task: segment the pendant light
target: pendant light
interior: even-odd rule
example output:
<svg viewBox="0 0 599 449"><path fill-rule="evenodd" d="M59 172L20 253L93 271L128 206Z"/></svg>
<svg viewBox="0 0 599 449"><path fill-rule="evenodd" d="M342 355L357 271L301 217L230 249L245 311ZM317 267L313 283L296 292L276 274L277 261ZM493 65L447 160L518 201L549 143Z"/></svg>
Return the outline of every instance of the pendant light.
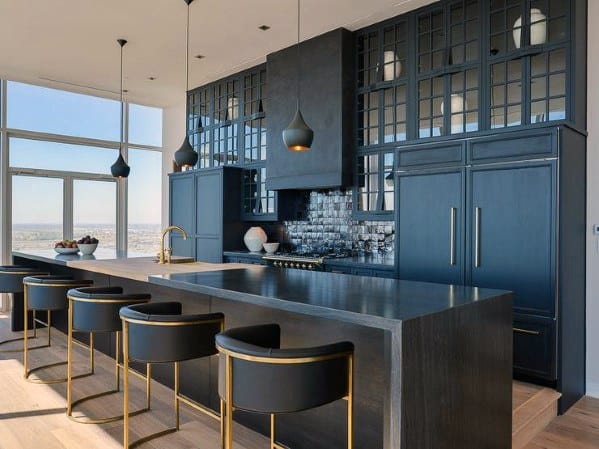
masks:
<svg viewBox="0 0 599 449"><path fill-rule="evenodd" d="M198 160L198 153L193 150L186 131L182 146L174 153L175 161L184 171L192 169L196 164ZM187 93L189 90L189 8L193 0L184 0L187 5L187 15L186 38L186 55L185 59L186 63L186 88L185 93L187 102Z"/></svg>
<svg viewBox="0 0 599 449"><path fill-rule="evenodd" d="M309 150L313 142L314 132L306 123L302 115L300 108L300 70L301 66L300 55L300 0L297 0L297 107L294 118L282 134L284 142L288 149L294 151L304 151Z"/></svg>
<svg viewBox="0 0 599 449"><path fill-rule="evenodd" d="M118 39L117 41L120 47L120 101L121 105L120 116L120 138L119 155L117 160L111 167L111 173L113 177L120 178L127 178L130 172L130 168L125 161L123 157L124 133L124 111L123 88L123 48L127 41L123 39Z"/></svg>

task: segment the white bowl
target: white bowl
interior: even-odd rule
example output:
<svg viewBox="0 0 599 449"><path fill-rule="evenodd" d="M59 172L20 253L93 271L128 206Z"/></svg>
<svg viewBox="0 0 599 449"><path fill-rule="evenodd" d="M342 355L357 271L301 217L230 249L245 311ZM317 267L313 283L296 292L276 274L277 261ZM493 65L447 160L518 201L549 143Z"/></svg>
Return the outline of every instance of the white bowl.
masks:
<svg viewBox="0 0 599 449"><path fill-rule="evenodd" d="M266 253L271 254L275 253L278 249L280 244L276 242L272 243L264 243L263 246Z"/></svg>
<svg viewBox="0 0 599 449"><path fill-rule="evenodd" d="M79 249L83 255L89 255L93 254L96 249L98 245L98 243L93 243L95 244L78 244Z"/></svg>
<svg viewBox="0 0 599 449"><path fill-rule="evenodd" d="M76 254L79 250L79 248L67 248L55 247L54 250L59 254Z"/></svg>

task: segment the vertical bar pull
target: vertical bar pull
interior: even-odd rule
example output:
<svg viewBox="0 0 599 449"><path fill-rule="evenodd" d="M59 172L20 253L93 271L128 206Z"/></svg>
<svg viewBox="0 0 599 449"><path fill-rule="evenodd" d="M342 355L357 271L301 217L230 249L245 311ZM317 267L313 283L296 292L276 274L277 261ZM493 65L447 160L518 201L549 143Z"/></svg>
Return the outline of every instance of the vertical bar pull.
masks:
<svg viewBox="0 0 599 449"><path fill-rule="evenodd" d="M480 263L480 235L481 213L481 208L476 206L475 211L475 247L474 252L475 260L474 264L475 268L479 268L481 264Z"/></svg>
<svg viewBox="0 0 599 449"><path fill-rule="evenodd" d="M450 265L455 267L456 263L456 214L457 210L455 207L451 207L450 210Z"/></svg>

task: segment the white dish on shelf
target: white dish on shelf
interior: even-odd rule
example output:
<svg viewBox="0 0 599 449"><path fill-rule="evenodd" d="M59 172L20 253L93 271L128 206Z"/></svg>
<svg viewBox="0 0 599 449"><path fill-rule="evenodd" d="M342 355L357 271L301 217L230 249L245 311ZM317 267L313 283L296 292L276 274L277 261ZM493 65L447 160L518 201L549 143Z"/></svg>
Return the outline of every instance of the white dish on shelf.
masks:
<svg viewBox="0 0 599 449"><path fill-rule="evenodd" d="M270 243L265 243L264 242L263 247L267 254L274 254L278 249L280 244L277 242L272 242Z"/></svg>
<svg viewBox="0 0 599 449"><path fill-rule="evenodd" d="M59 254L75 254L79 252L79 248L65 248L55 247L54 250Z"/></svg>
<svg viewBox="0 0 599 449"><path fill-rule="evenodd" d="M98 244L99 243L88 244L84 244L78 243L78 248L84 256L85 255L92 255L97 248Z"/></svg>

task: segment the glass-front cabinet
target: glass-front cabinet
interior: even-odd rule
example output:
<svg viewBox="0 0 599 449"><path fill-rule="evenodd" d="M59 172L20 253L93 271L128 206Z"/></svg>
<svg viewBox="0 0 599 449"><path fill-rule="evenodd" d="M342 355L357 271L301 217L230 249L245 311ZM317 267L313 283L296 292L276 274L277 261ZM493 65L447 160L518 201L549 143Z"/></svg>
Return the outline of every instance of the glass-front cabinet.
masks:
<svg viewBox="0 0 599 449"><path fill-rule="evenodd" d="M394 160L394 151L380 151L358 154L357 159L357 171L356 175L357 183L354 195L354 214L356 218L388 220L393 220L394 213L395 199Z"/></svg>
<svg viewBox="0 0 599 449"><path fill-rule="evenodd" d="M198 169L230 165L243 166L242 187L243 202L242 207L242 215L245 220L253 220L268 221L277 219L277 192L265 190L266 168L266 142L267 120L264 108L266 97L266 67L262 65L205 86L199 87L188 93L188 132L192 146L199 153Z"/></svg>

